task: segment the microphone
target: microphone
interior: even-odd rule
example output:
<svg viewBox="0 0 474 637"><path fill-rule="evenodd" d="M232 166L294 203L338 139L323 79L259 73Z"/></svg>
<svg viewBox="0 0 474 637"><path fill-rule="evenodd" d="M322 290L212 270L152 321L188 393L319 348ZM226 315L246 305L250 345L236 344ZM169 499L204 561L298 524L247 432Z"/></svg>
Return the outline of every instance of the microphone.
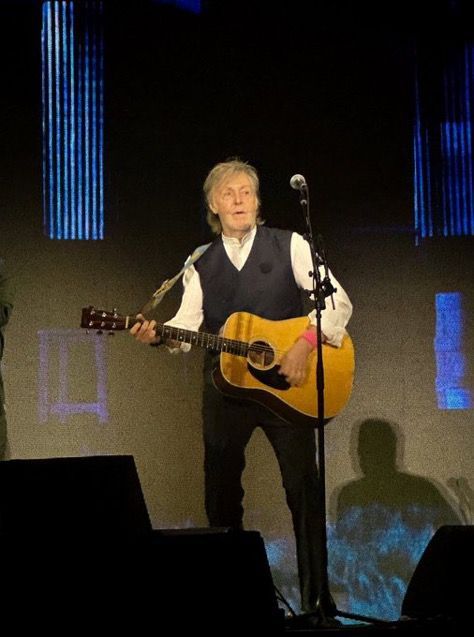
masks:
<svg viewBox="0 0 474 637"><path fill-rule="evenodd" d="M290 184L291 188L295 189L300 191L307 190L307 184L305 178L300 174L296 174L292 176L290 180Z"/></svg>

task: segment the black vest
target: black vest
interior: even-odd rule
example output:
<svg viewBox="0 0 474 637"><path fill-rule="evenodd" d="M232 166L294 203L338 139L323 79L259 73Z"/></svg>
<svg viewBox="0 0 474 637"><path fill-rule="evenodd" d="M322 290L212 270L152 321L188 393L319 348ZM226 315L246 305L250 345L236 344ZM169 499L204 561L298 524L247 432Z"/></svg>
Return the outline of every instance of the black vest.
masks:
<svg viewBox="0 0 474 637"><path fill-rule="evenodd" d="M292 232L260 226L257 230L253 245L244 267L239 272L228 257L220 236L214 241L194 266L199 273L203 295L203 304L205 329L216 334L231 313L239 311L249 312L269 320L282 320L303 315L302 294L296 284L291 265L290 244Z"/></svg>

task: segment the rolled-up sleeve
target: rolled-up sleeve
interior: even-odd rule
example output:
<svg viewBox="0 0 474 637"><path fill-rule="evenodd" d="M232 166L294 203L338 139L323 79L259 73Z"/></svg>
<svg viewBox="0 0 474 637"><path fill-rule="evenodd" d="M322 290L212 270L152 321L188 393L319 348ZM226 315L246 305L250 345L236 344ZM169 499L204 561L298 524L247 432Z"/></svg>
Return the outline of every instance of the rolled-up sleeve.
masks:
<svg viewBox="0 0 474 637"><path fill-rule="evenodd" d="M329 269L328 274L330 282L335 289L332 298L334 302L334 307L330 296L326 300L326 307L321 314L321 330L329 344L340 348L343 339L346 334L346 327L352 315L353 306L346 292ZM293 271L297 285L301 288L307 290L313 290L313 280L310 274L313 268L311 253L308 242L298 233L293 233L291 243L291 256ZM308 315L311 323L315 324L316 320L315 309ZM322 281L325 276L325 272L322 266L318 266Z"/></svg>

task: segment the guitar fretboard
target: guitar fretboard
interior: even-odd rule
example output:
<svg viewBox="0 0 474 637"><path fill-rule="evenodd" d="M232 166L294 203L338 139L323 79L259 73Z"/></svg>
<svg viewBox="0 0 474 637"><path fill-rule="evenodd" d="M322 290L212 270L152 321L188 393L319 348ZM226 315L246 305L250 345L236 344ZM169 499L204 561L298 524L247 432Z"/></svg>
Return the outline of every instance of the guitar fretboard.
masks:
<svg viewBox="0 0 474 637"><path fill-rule="evenodd" d="M219 352L223 352L239 356L246 357L249 349L249 344L246 342L225 338L214 334L203 332L198 332L161 324L157 324L155 328L156 332L163 338L198 346L207 350Z"/></svg>
<svg viewBox="0 0 474 637"><path fill-rule="evenodd" d="M185 343L203 348L209 351L229 353L236 356L247 357L250 351L260 354L274 354L272 347L264 341L255 341L250 344L245 341L227 338L215 334L198 331L194 331L165 324L158 323L154 326L156 333L165 340L170 340ZM130 316L121 316L114 312L107 312L103 310L95 310L91 305L87 308L83 308L81 326L88 329L107 330L111 332L119 330L128 330L137 323L142 323L140 319Z"/></svg>

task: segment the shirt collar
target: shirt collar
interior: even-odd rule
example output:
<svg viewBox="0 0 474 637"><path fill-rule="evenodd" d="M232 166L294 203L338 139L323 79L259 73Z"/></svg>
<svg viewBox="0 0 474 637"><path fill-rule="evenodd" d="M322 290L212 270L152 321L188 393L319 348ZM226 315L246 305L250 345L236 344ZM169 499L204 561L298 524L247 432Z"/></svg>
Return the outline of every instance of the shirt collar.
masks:
<svg viewBox="0 0 474 637"><path fill-rule="evenodd" d="M234 237L230 237L226 236L222 233L221 235L224 245L231 246L237 246L242 247L250 241L254 239L257 228L256 224L249 232L240 239Z"/></svg>

